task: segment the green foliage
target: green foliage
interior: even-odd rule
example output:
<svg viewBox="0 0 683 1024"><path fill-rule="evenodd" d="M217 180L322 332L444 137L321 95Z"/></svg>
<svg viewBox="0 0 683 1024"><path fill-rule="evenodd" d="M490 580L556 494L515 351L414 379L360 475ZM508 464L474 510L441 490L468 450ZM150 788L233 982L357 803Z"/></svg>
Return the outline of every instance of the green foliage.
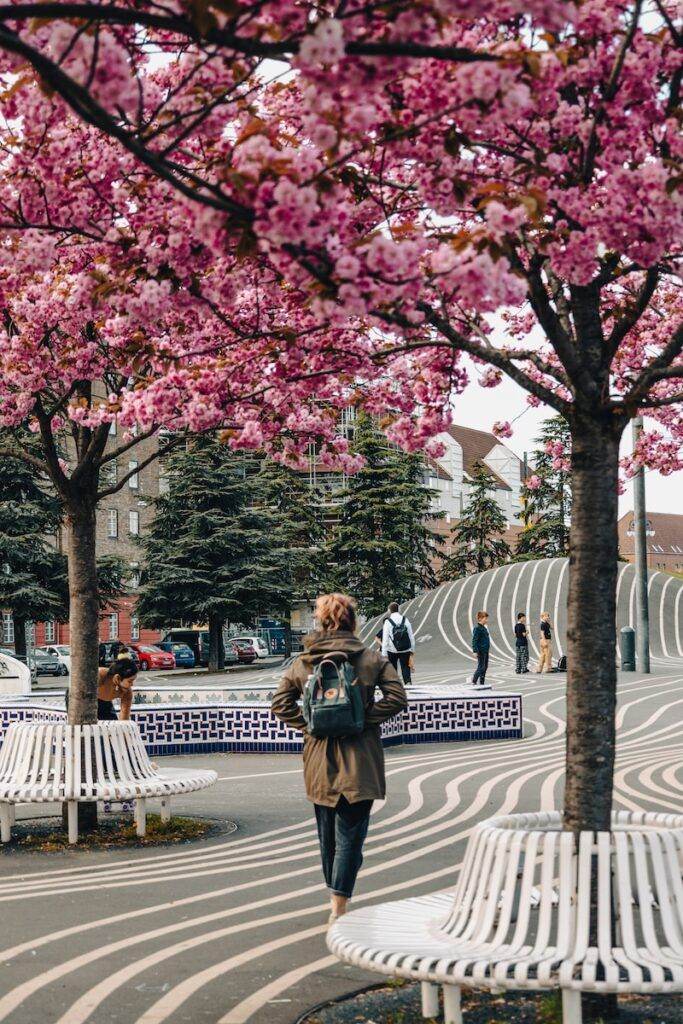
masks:
<svg viewBox="0 0 683 1024"><path fill-rule="evenodd" d="M436 577L432 563L442 541L425 526L425 517L439 517L430 511L432 491L423 484L424 464L422 455L406 453L391 446L384 435L368 415L359 415L352 449L365 458L365 467L349 479L341 496L340 519L326 550L329 571L328 588L348 592L358 600L361 610L369 616L384 611L389 600L404 600L414 596L418 589L436 585Z"/></svg>
<svg viewBox="0 0 683 1024"><path fill-rule="evenodd" d="M46 491L46 482L38 477L35 470L20 459L0 457L0 607L11 611L20 634L25 622L31 620L64 619L68 612L68 592L65 557L48 542L48 535L55 534L59 526L61 513L59 502ZM21 641L17 633L17 651L22 648Z"/></svg>
<svg viewBox="0 0 683 1024"><path fill-rule="evenodd" d="M540 486L534 490L523 485L521 497L523 505L521 517L524 527L518 538L516 553L517 560L563 556L569 553L569 526L571 510L571 478L564 468L554 468L553 463L555 456L545 450L547 444L559 444L567 457L571 450L571 439L569 427L565 419L558 415L546 419L535 442L539 446L532 452L530 473L540 477Z"/></svg>
<svg viewBox="0 0 683 1024"><path fill-rule="evenodd" d="M493 495L495 483L488 469L478 461L473 468L470 495L462 514L451 535L453 553L445 559L441 569L441 578L445 580L457 578L472 573L481 572L505 563L511 559L511 549L502 536L506 530L507 524L505 516Z"/></svg>
<svg viewBox="0 0 683 1024"><path fill-rule="evenodd" d="M290 603L299 600L313 600L324 588L326 567L320 552L325 542L326 532L320 492L311 488L306 476L268 458L263 460L258 478L255 482L258 490L258 500L271 515L277 532L275 538L280 551L279 558L283 574L283 598L289 595Z"/></svg>
<svg viewBox="0 0 683 1024"><path fill-rule="evenodd" d="M276 513L263 498L258 461L251 455L234 452L213 438L200 438L168 459L166 467L170 493L155 500L156 516L142 543L145 559L137 608L142 623L152 626L231 621L245 623L266 612L276 612L288 606L291 583L288 572L286 539L279 530Z"/></svg>

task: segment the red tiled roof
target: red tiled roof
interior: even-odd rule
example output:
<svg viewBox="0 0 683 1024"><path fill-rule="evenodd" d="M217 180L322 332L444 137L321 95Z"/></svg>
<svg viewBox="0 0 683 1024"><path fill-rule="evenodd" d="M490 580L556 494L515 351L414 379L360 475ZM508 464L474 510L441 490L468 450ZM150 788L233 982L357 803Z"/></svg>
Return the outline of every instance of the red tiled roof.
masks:
<svg viewBox="0 0 683 1024"><path fill-rule="evenodd" d="M483 463L493 478L497 488L510 491L512 488L489 466L485 462L486 457L500 441L492 433L458 425L452 425L448 432L461 446L463 453L463 467L466 474L471 477L473 474L475 462Z"/></svg>
<svg viewBox="0 0 683 1024"><path fill-rule="evenodd" d="M647 513L647 551L654 554L664 554L683 555L683 515L668 513L654 513ZM618 528L620 547L623 553L632 553L634 549L633 524L634 518L634 512L627 512L619 519Z"/></svg>

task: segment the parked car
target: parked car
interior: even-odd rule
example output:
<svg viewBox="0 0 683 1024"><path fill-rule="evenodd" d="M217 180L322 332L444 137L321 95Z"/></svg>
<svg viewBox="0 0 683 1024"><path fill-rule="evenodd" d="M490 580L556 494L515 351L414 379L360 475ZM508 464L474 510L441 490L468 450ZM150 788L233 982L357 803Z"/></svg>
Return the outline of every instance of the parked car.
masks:
<svg viewBox="0 0 683 1024"><path fill-rule="evenodd" d="M124 653L133 659L139 667L139 655L132 645L125 644L117 640L112 640L99 643L99 666L108 667L119 655L120 653Z"/></svg>
<svg viewBox="0 0 683 1024"><path fill-rule="evenodd" d="M268 644L262 637L254 636L245 636L243 637L239 637L229 638L237 642L247 642L253 647L258 658L265 658L271 655Z"/></svg>
<svg viewBox="0 0 683 1024"><path fill-rule="evenodd" d="M165 634L162 638L162 642L181 643L187 644L192 650L195 656L195 664L202 666L207 666L209 658L209 634L207 630L203 630L187 628L173 628L167 630Z"/></svg>
<svg viewBox="0 0 683 1024"><path fill-rule="evenodd" d="M226 651L230 648L234 649L237 654L239 663L250 664L256 660L257 655L255 650L250 641L240 640L235 640L231 638L225 645Z"/></svg>
<svg viewBox="0 0 683 1024"><path fill-rule="evenodd" d="M141 671L146 671L152 669L174 669L176 666L176 661L173 653L166 651L155 645L147 644L136 642L129 645L137 652Z"/></svg>
<svg viewBox="0 0 683 1024"><path fill-rule="evenodd" d="M163 641L156 645L162 650L173 654L177 668L193 668L196 663L195 655L191 647L185 643L167 641Z"/></svg>
<svg viewBox="0 0 683 1024"><path fill-rule="evenodd" d="M60 663L66 667L66 674L70 674L71 668L71 664L70 645L45 645L39 649L43 651L49 655L57 657Z"/></svg>
<svg viewBox="0 0 683 1024"><path fill-rule="evenodd" d="M35 649L32 656L35 666L37 676L43 675L60 676L67 674L67 669L59 660L56 655L51 655L40 649Z"/></svg>

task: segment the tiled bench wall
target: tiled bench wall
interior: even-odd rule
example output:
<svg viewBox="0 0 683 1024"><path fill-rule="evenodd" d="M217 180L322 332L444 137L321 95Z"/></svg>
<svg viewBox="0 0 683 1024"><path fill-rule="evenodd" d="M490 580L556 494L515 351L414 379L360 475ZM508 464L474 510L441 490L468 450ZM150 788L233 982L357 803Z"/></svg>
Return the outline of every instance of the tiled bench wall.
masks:
<svg viewBox="0 0 683 1024"><path fill-rule="evenodd" d="M217 704L137 706L132 713L151 755L209 752L297 752L302 748L301 735L276 720L265 702L242 702ZM493 739L521 739L523 727L521 695L489 693L470 697L432 695L411 697L407 711L382 726L383 745ZM0 739L11 720L59 721L65 719L65 711L47 706L3 702L0 706Z"/></svg>

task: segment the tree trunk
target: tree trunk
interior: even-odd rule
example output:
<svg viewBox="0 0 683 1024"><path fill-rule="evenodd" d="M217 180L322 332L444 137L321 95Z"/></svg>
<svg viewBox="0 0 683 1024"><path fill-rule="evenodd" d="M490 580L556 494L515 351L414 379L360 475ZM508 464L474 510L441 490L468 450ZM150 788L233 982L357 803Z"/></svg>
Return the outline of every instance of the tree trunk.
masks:
<svg viewBox="0 0 683 1024"><path fill-rule="evenodd" d="M222 631L223 627L223 622L222 618L215 614L209 614L209 648L208 673L222 671L225 666L225 655Z"/></svg>
<svg viewBox="0 0 683 1024"><path fill-rule="evenodd" d="M17 658L23 658L27 657L26 628L27 622L26 618L13 614L14 640L14 651Z"/></svg>
<svg viewBox="0 0 683 1024"><path fill-rule="evenodd" d="M96 524L94 507L86 505L67 509L68 553L68 565L70 608L69 626L70 630L71 670L69 698L69 723L74 724L88 724L97 722L98 651L99 637L99 611L96 554Z"/></svg>
<svg viewBox="0 0 683 1024"><path fill-rule="evenodd" d="M573 498L571 519L567 643L567 746L564 818L566 828L576 832L584 830L610 831L615 744L616 664L616 596L618 541L618 457L620 432L614 424L575 413L572 424L572 478Z"/></svg>
<svg viewBox="0 0 683 1024"><path fill-rule="evenodd" d="M96 521L94 505L85 503L67 508L68 554L68 566L70 605L69 627L70 632L71 670L68 711L69 724L89 724L97 722L98 657L99 631L99 609L96 558ZM78 804L79 832L92 831L97 825L97 803Z"/></svg>
<svg viewBox="0 0 683 1024"><path fill-rule="evenodd" d="M606 418L600 420L575 412L572 424L572 504L570 537L567 645L567 734L564 828L574 831L610 831L615 751L616 667L616 589L618 566L618 462L620 429ZM581 999L585 1024L602 1020L605 1024L618 1018L617 996L589 996ZM590 945L597 943L597 864L593 865Z"/></svg>

